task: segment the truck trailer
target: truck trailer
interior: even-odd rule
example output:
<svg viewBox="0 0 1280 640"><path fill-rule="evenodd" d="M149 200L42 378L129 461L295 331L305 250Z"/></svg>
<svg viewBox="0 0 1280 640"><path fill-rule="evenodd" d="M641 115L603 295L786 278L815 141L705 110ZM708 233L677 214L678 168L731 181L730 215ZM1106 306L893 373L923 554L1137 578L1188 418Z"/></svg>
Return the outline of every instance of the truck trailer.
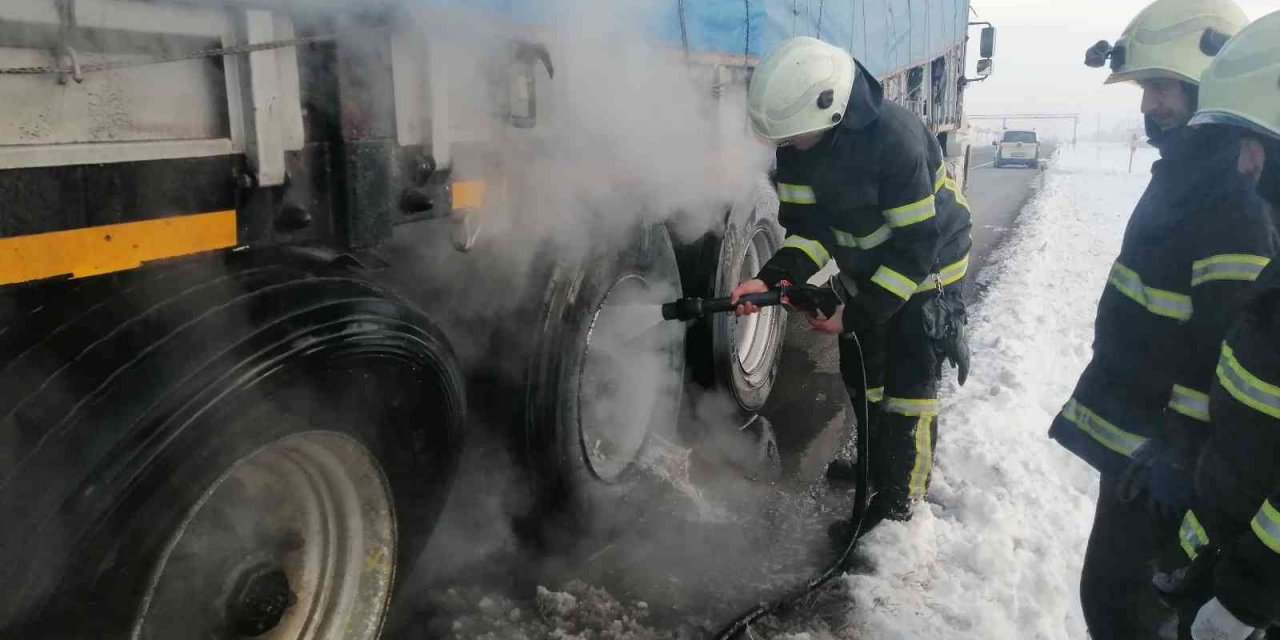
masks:
<svg viewBox="0 0 1280 640"><path fill-rule="evenodd" d="M812 35L847 48L937 133L954 175L962 176L967 148L963 104L971 13L968 0L891 0L601 3L490 0L0 0L0 468L0 635L7 637L181 637L376 638L440 513L454 478L467 434L485 421L503 436L534 497L533 522L564 529L641 509L642 460L657 441L701 439L698 428L675 430L693 393L720 396L736 415L749 416L766 405L783 342L784 315L636 327L632 309L681 296L722 296L766 261L783 238L766 165L742 162L769 154L749 133L745 91L758 57L788 36ZM989 74L993 30L983 29L979 77ZM670 193L688 182L705 186L696 199ZM656 121L666 137L637 130Z"/></svg>

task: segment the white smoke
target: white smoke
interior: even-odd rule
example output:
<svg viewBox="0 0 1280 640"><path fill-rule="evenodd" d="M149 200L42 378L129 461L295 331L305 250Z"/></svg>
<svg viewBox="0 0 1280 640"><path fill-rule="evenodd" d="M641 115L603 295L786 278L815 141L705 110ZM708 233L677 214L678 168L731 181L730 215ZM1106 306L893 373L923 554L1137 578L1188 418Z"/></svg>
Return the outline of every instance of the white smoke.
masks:
<svg viewBox="0 0 1280 640"><path fill-rule="evenodd" d="M742 197L768 162L768 151L748 134L744 108L722 108L740 94L714 95L715 70L708 66L688 65L680 48L657 42L645 31L658 17L658 3L633 1L602 3L579 0L557 0L544 8L545 26L496 28L492 18L423 11L417 15L422 34L447 56L451 119L457 120L465 135L502 148L499 166L458 166L460 174L497 173L507 191L483 212L491 241L510 246L509 233L517 234L522 245L549 238L568 251L590 248L632 232L637 223L674 222L684 240L716 228L729 204ZM511 95L508 69L515 40L545 44L554 68L553 78L539 65L535 66L538 124L530 130L512 128L505 118Z"/></svg>

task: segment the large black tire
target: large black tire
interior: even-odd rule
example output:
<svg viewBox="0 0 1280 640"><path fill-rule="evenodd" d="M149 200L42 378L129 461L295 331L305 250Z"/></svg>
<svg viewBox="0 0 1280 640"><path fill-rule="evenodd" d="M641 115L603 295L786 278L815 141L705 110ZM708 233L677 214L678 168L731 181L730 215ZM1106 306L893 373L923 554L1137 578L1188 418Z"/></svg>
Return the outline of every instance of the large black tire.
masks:
<svg viewBox="0 0 1280 640"><path fill-rule="evenodd" d="M353 272L300 256L239 256L231 262L199 260L25 294L46 296L41 306L18 300L9 310L34 309L22 317L9 316L0 337L0 571L5 577L0 599L0 635L34 637L124 637L133 632L147 593L180 528L236 465L273 444L314 433L371 459L389 493L395 526L390 558L365 558L403 576L434 525L456 468L466 414L463 384L449 347L425 316ZM187 637L237 637L208 618L218 603L192 601ZM360 622L376 633L386 609Z"/></svg>
<svg viewBox="0 0 1280 640"><path fill-rule="evenodd" d="M678 416L683 376L683 328L677 323L661 322L657 304L679 293L679 274L672 243L665 228L652 225L629 236L624 247L608 246L583 260L560 261L550 267L543 294L526 328L536 342L529 356L521 415L525 438L525 457L531 470L540 509L536 515L540 529L581 534L584 528L611 529L632 519L652 495L652 474L644 472L643 459L655 434L674 428ZM627 335L617 335L611 327L620 328Z"/></svg>
<svg viewBox="0 0 1280 640"><path fill-rule="evenodd" d="M786 312L779 308L767 310L753 317L739 319L729 314L719 314L694 323L689 328L686 350L692 378L702 388L727 393L746 417L764 408L774 384L786 326ZM699 297L727 297L737 284L753 277L780 245L783 233L777 221L779 203L776 194L767 182L762 180L748 195L733 206L726 219L722 233L709 235L681 251L681 267L685 295Z"/></svg>

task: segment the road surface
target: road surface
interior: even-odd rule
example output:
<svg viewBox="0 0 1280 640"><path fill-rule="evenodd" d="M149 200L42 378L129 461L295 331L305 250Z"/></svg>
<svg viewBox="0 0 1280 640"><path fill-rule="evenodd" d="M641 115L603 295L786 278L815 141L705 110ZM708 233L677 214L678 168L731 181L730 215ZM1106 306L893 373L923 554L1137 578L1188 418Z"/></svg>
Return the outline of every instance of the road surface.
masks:
<svg viewBox="0 0 1280 640"><path fill-rule="evenodd" d="M970 204L973 221L972 235L974 244L971 254L971 274L975 274L986 264L991 252L1002 240L1006 231L1013 225L1019 212L1032 193L1040 172L1033 169L1018 167L993 168L995 146L974 146L973 150L966 194Z"/></svg>

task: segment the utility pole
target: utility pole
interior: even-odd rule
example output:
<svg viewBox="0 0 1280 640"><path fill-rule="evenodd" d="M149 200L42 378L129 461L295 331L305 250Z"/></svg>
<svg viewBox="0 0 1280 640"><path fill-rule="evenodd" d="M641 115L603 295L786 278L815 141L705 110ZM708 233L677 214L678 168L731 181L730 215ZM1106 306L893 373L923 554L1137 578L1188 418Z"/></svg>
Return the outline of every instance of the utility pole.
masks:
<svg viewBox="0 0 1280 640"><path fill-rule="evenodd" d="M1130 155L1128 168L1128 172L1132 174L1133 161L1138 145L1138 137L1137 133L1131 133L1129 144L1130 150Z"/></svg>

